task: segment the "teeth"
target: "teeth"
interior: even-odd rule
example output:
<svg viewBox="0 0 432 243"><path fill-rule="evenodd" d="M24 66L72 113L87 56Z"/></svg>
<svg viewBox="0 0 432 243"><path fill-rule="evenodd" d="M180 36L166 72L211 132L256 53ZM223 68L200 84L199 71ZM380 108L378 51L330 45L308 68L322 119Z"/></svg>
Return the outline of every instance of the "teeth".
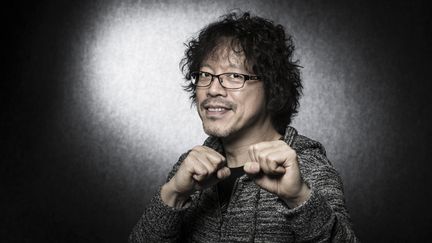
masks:
<svg viewBox="0 0 432 243"><path fill-rule="evenodd" d="M214 112L220 112L224 110L224 108L208 108L209 111Z"/></svg>

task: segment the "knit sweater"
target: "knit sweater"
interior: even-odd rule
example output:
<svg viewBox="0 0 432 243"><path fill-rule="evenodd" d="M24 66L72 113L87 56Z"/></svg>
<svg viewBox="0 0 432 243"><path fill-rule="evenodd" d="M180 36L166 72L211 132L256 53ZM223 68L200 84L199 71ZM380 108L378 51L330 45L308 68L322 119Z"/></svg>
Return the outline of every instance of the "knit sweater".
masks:
<svg viewBox="0 0 432 243"><path fill-rule="evenodd" d="M283 140L296 151L302 177L311 189L311 197L297 208L290 208L279 198L256 185L252 179L246 175L238 178L235 184L226 213L222 214L220 209L217 186L210 187L204 190L195 192L191 197L188 207L179 209L167 206L162 202L159 190L145 210L129 237L129 242L354 242L358 241L352 229L349 216L345 206L342 183L339 175L326 157L325 150L321 144L298 134L294 128L288 126ZM210 136L203 144L223 154L223 148L219 139ZM167 181L173 177L188 153L184 153L180 158L169 175Z"/></svg>

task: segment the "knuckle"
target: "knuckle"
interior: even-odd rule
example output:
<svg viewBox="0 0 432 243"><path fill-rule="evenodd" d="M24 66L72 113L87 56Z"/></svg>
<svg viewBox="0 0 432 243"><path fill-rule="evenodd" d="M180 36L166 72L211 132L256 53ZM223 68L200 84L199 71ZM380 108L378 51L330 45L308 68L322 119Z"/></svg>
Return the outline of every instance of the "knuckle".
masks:
<svg viewBox="0 0 432 243"><path fill-rule="evenodd" d="M270 167L267 165L264 165L260 166L261 170L266 174L270 173L271 171Z"/></svg>
<svg viewBox="0 0 432 243"><path fill-rule="evenodd" d="M271 153L270 151L261 151L259 154L259 158L262 160L268 160Z"/></svg>
<svg viewBox="0 0 432 243"><path fill-rule="evenodd" d="M217 167L221 165L223 161L222 159L218 159L216 160L211 164L215 167Z"/></svg>
<svg viewBox="0 0 432 243"><path fill-rule="evenodd" d="M271 162L273 162L277 160L276 156L273 154L271 154L267 156L267 160Z"/></svg>
<svg viewBox="0 0 432 243"><path fill-rule="evenodd" d="M189 158L187 158L183 161L182 165L189 168L194 166L195 163L193 159Z"/></svg>
<svg viewBox="0 0 432 243"><path fill-rule="evenodd" d="M202 150L202 146L200 145L196 145L198 146L194 146L191 151L192 152L197 152Z"/></svg>
<svg viewBox="0 0 432 243"><path fill-rule="evenodd" d="M254 144L249 147L249 151L254 152L258 150L258 144Z"/></svg>
<svg viewBox="0 0 432 243"><path fill-rule="evenodd" d="M198 153L196 150L191 150L188 155L186 159L189 158L196 156Z"/></svg>
<svg viewBox="0 0 432 243"><path fill-rule="evenodd" d="M204 175L204 176L208 174L208 171L200 166L195 165L197 166L194 167L194 171L200 175Z"/></svg>
<svg viewBox="0 0 432 243"><path fill-rule="evenodd" d="M206 158L212 165L216 165L222 162L223 161L221 157L217 155L212 153L208 153L207 155L206 153Z"/></svg>
<svg viewBox="0 0 432 243"><path fill-rule="evenodd" d="M261 154L257 154L259 155L257 156L260 161L265 161L266 159L266 155L262 153L259 153Z"/></svg>
<svg viewBox="0 0 432 243"><path fill-rule="evenodd" d="M276 141L272 141L270 144L270 145L272 148L276 148L281 146L281 141L277 140Z"/></svg>
<svg viewBox="0 0 432 243"><path fill-rule="evenodd" d="M270 169L271 167L272 169L276 167L277 165L275 161L273 160L268 159L267 162L267 163Z"/></svg>
<svg viewBox="0 0 432 243"><path fill-rule="evenodd" d="M297 155L296 151L290 148L288 151L288 155L291 157L296 157Z"/></svg>
<svg viewBox="0 0 432 243"><path fill-rule="evenodd" d="M208 163L210 164L207 166L209 166L208 171L209 169L209 173L212 173L216 171L217 167L217 166L212 163Z"/></svg>

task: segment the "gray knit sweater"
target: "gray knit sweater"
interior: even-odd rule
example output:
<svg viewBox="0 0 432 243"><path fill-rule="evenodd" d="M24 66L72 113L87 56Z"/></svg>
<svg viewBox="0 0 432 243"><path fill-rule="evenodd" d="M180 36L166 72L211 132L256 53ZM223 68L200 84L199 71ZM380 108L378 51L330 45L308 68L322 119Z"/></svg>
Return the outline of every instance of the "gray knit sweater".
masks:
<svg viewBox="0 0 432 243"><path fill-rule="evenodd" d="M260 188L246 175L237 179L226 213L222 215L219 204L218 191L216 186L197 192L191 196L191 203L187 208L175 209L164 204L160 197L160 191L155 195L129 237L129 242L358 242L351 227L349 216L345 207L342 182L337 172L326 157L324 149L321 144L298 134L294 128L288 127L283 140L297 152L302 177L312 190L311 197L303 204L295 208L291 209L275 195ZM217 138L209 137L203 144L223 154L223 147ZM173 176L188 153L184 153L168 176L168 181Z"/></svg>

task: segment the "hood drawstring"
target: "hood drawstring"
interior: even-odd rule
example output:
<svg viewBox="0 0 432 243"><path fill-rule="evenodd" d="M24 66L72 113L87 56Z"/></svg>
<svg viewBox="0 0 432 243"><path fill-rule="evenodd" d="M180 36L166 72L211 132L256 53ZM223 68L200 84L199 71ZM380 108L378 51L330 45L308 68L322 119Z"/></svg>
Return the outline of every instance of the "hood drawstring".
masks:
<svg viewBox="0 0 432 243"><path fill-rule="evenodd" d="M261 188L258 188L258 191L255 198L254 213L253 222L252 228L251 237L249 241L250 242L255 242L256 230L257 223L258 209L261 193Z"/></svg>

